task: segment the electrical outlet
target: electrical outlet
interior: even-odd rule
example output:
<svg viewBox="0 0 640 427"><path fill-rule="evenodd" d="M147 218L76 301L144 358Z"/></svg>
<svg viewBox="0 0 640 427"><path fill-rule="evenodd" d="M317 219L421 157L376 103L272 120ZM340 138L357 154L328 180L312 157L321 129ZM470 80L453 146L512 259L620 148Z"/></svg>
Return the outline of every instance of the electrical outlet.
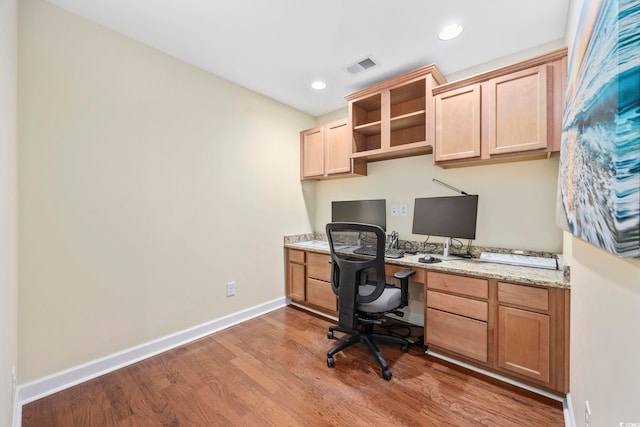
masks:
<svg viewBox="0 0 640 427"><path fill-rule="evenodd" d="M589 403L588 401L585 401L585 427L591 427L591 421L592 415Z"/></svg>
<svg viewBox="0 0 640 427"><path fill-rule="evenodd" d="M390 213L391 211L391 216L398 216L398 206L397 204L393 204L392 203Z"/></svg>
<svg viewBox="0 0 640 427"><path fill-rule="evenodd" d="M400 204L399 207L399 215L402 216L407 216L408 214L408 209L407 204Z"/></svg>
<svg viewBox="0 0 640 427"><path fill-rule="evenodd" d="M236 291L236 283L234 282L228 282L226 285L226 295L227 297L234 296Z"/></svg>

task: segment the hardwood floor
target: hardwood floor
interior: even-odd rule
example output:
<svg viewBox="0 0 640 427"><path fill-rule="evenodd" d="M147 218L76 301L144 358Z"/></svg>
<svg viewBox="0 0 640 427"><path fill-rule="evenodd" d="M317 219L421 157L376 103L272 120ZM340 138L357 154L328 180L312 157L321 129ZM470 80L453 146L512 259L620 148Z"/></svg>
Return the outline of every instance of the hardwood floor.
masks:
<svg viewBox="0 0 640 427"><path fill-rule="evenodd" d="M354 346L336 355L336 366L330 369L326 364L326 351L337 342L325 337L330 321L289 306L232 327L191 343L23 406L22 426L231 426L465 426L564 426L562 403L492 380L486 379L466 370L426 356L421 348L411 347L408 353L402 353L397 345L379 344L393 374L391 381L383 381L378 365L363 345Z"/></svg>

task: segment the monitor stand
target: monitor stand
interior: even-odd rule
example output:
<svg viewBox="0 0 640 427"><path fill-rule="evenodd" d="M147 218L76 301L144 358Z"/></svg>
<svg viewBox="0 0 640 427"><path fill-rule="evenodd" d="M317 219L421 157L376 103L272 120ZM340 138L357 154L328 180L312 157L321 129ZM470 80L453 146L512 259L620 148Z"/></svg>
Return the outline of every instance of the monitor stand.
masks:
<svg viewBox="0 0 640 427"><path fill-rule="evenodd" d="M441 256L435 256L443 260L462 260L463 258L459 256L453 255L450 254L451 242L452 239L450 237L445 240L444 244L444 248L443 255Z"/></svg>

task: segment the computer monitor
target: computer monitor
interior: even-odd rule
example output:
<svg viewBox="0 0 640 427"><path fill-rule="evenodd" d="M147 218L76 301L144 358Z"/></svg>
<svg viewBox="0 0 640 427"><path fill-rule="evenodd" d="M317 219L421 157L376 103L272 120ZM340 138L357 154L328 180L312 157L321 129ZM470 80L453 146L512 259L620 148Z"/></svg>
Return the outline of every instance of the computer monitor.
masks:
<svg viewBox="0 0 640 427"><path fill-rule="evenodd" d="M370 224L374 224L379 226L386 231L386 199L377 199L374 200L332 201L332 222L350 222Z"/></svg>
<svg viewBox="0 0 640 427"><path fill-rule="evenodd" d="M445 247L443 257L446 259L455 258L449 254L449 250L452 238L468 239L473 240L476 236L476 230L478 199L478 195L465 195L461 196L454 196L419 198L415 199L412 233L416 234L445 237Z"/></svg>

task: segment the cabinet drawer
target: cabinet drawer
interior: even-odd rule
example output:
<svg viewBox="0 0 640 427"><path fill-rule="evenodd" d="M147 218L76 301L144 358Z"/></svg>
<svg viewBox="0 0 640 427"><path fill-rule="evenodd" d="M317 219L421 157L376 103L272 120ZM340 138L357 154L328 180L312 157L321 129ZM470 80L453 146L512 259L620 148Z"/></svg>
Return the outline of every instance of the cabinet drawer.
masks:
<svg viewBox="0 0 640 427"><path fill-rule="evenodd" d="M487 323L452 314L429 308L426 314L426 324L425 328L427 344L433 345L465 356L486 363L487 359Z"/></svg>
<svg viewBox="0 0 640 427"><path fill-rule="evenodd" d="M427 305L429 308L433 308L451 313L460 315L483 321L487 321L488 317L488 306L487 302L475 300L433 291L427 291Z"/></svg>
<svg viewBox="0 0 640 427"><path fill-rule="evenodd" d="M308 277L329 282L330 282L331 272L330 255L321 254L309 252L307 255L307 271Z"/></svg>
<svg viewBox="0 0 640 427"><path fill-rule="evenodd" d="M521 285L517 285L503 282L498 282L498 302L503 303L512 304L528 308L547 311L548 309L548 289Z"/></svg>
<svg viewBox="0 0 640 427"><path fill-rule="evenodd" d="M431 289L436 289L479 298L488 298L488 280L434 272L427 272L427 287Z"/></svg>
<svg viewBox="0 0 640 427"><path fill-rule="evenodd" d="M288 249L288 251L289 261L297 263L304 263L305 261L305 252L300 250Z"/></svg>
<svg viewBox="0 0 640 427"><path fill-rule="evenodd" d="M385 264L385 274L388 276L393 277L394 274L402 270L411 269L415 271L414 275L410 276L409 280L413 282L424 283L425 279L425 270L421 268L412 268L405 266L389 264Z"/></svg>
<svg viewBox="0 0 640 427"><path fill-rule="evenodd" d="M308 278L306 285L306 297L308 303L334 311L337 309L336 297L332 290L329 282L322 281L311 278Z"/></svg>

